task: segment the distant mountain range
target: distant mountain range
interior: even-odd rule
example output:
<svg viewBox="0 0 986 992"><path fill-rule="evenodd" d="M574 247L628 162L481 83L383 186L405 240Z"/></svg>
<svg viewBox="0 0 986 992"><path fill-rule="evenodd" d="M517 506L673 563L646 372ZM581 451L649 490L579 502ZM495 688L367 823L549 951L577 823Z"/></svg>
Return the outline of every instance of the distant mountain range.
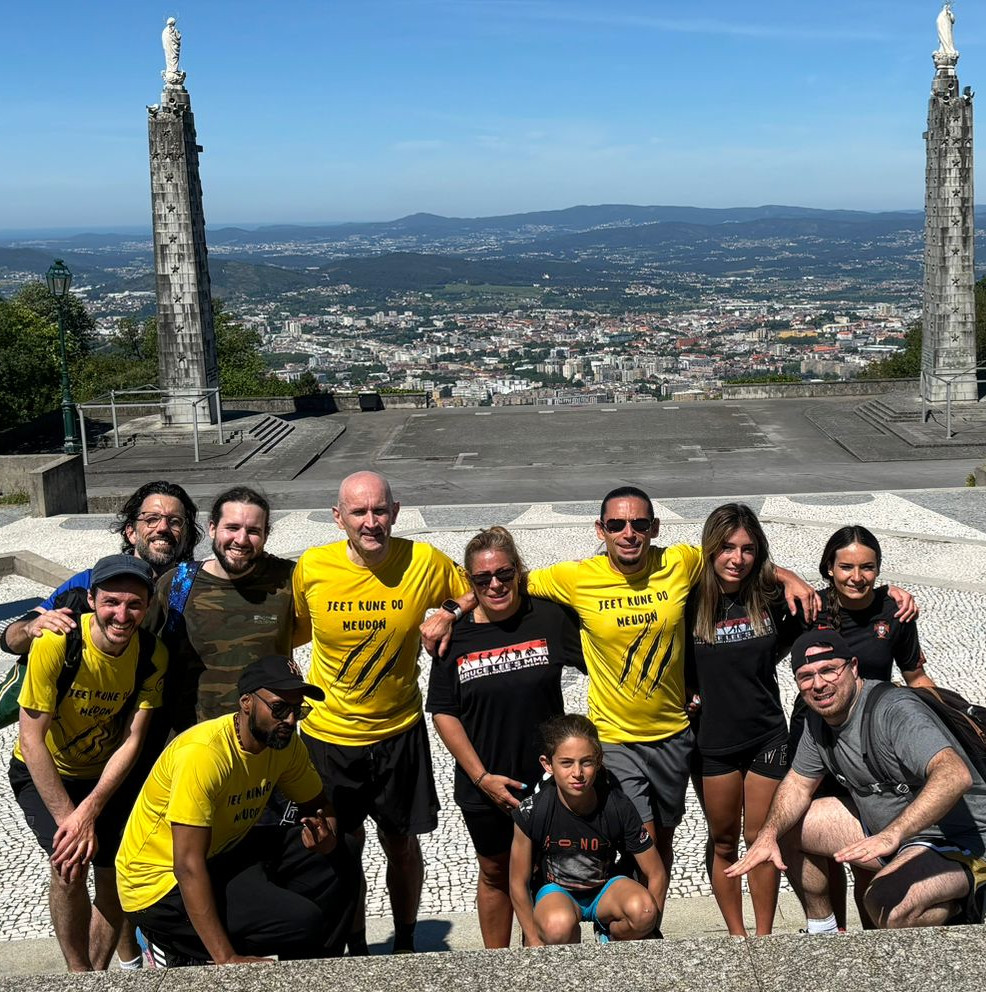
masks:
<svg viewBox="0 0 986 992"><path fill-rule="evenodd" d="M920 279L923 211L866 212L773 205L727 208L607 204L479 218L456 218L420 213L386 222L215 228L207 231L214 293L258 299L342 282L373 293L434 288L452 284L532 285L548 276L552 285L627 284L647 269L718 276L756 272L768 279L830 278L853 270L862 281L892 278L907 281ZM0 240L0 276L28 272L42 274L56 254L85 282L104 291L153 288L150 232L144 235L103 233L79 234L63 238Z"/></svg>
<svg viewBox="0 0 986 992"><path fill-rule="evenodd" d="M604 204L592 206L575 206L563 209L473 218L445 217L428 213L417 213L391 221L307 225L285 224L238 227L209 228L207 234L210 245L223 245L296 242L313 243L361 238L444 238L452 236L492 234L516 236L539 240L552 234L587 232L595 229L674 224L702 226L737 225L754 222L806 221L908 229L923 225L923 211L872 212L848 210L832 210L780 205L728 208L705 208L681 206L644 206L621 204ZM85 233L61 238L17 238L16 243L59 244L80 250L119 247L142 239L136 234ZM11 245L11 239L0 239L0 245ZM143 237L151 236L148 228Z"/></svg>

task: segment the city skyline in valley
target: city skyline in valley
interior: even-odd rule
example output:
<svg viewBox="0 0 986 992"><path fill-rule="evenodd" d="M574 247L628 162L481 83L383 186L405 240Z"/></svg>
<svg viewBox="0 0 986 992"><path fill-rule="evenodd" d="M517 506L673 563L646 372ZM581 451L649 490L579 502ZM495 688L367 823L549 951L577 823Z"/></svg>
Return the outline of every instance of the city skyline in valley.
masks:
<svg viewBox="0 0 986 992"><path fill-rule="evenodd" d="M773 203L866 210L915 210L923 205L925 120L940 3L924 0L799 5L716 1L685 8L665 2L567 0L369 0L359 5L344 3L270 5L220 0L181 11L108 0L89 10L58 0L38 9L24 5L7 12L7 165L0 179L0 231L147 228L150 220L145 105L159 102L164 61L160 38L166 15L176 15L183 40L181 60L203 146L202 176L208 225L386 220L421 211L463 217L556 209L582 203L676 204L715 208ZM974 89L986 79L986 11L972 2L956 2L955 34L960 82Z"/></svg>

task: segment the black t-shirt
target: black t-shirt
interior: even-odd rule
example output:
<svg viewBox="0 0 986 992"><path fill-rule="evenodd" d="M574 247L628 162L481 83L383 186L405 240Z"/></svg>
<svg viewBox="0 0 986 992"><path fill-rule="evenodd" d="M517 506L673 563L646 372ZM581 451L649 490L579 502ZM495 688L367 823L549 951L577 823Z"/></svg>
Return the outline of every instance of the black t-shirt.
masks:
<svg viewBox="0 0 986 992"><path fill-rule="evenodd" d="M595 784L597 804L593 811L585 816L574 813L559 799L554 779L546 779L537 793L526 798L512 815L515 822L533 844L532 891L552 882L572 891L586 891L601 887L613 874L618 855L625 853L635 855L651 848L652 842L636 809L623 792L609 786L605 771L601 770Z"/></svg>
<svg viewBox="0 0 986 992"><path fill-rule="evenodd" d="M797 620L789 615L784 602L771 606L764 618L766 633L758 636L755 632L745 604L726 595L722 596L720 617L715 626L716 643L712 644L699 639L693 632L698 590L689 595L686 652L686 680L689 687L696 687L702 700L697 739L700 753L712 755L721 755L765 744L786 731L786 721L781 702L776 670L777 661L787 653L802 628Z"/></svg>
<svg viewBox="0 0 986 992"><path fill-rule="evenodd" d="M562 665L570 665L585 671L575 614L560 605L535 597L525 597L515 615L502 622L477 623L466 617L455 624L447 653L432 663L426 707L429 713L457 716L485 768L493 774L505 775L532 787L541 778L539 728L543 722L564 712L561 685ZM462 809L481 811L493 806L457 763L455 771L454 799Z"/></svg>
<svg viewBox="0 0 986 992"><path fill-rule="evenodd" d="M839 607L837 623L833 623L831 610L823 610L816 620L814 627L837 627L859 662L859 676L864 679L888 681L892 678L894 662L901 672L915 671L924 663L915 622L902 622L893 616L899 607L889 595L886 586L874 590L874 599L869 606L856 610Z"/></svg>

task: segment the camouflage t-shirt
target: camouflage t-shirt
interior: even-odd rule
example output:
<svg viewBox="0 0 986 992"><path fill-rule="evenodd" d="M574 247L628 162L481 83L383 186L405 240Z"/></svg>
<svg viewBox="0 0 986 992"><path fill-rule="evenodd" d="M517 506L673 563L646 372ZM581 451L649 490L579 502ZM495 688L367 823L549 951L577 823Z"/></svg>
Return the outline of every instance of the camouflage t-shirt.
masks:
<svg viewBox="0 0 986 992"><path fill-rule="evenodd" d="M163 637L171 655L164 695L164 709L170 715L172 727L177 733L199 722L236 711L238 704L237 681L244 666L272 653L291 657L294 622L292 578L295 562L266 554L248 575L238 580L219 578L198 569L183 614L174 633ZM160 634L168 617L168 600L175 569L162 575L145 625Z"/></svg>

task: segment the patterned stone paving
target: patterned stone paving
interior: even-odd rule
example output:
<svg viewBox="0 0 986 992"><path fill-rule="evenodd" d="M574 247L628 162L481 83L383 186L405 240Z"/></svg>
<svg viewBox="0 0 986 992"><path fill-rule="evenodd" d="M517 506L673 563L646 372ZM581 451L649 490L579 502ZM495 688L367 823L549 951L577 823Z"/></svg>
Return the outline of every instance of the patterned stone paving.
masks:
<svg viewBox="0 0 986 992"><path fill-rule="evenodd" d="M920 634L933 676L976 700L986 700L986 674L980 661L986 653L986 494L976 489L754 497L746 499L763 517L775 559L814 580L821 548L831 531L846 523L860 522L877 532L884 549L884 579L904 579L921 604ZM397 532L431 542L456 558L477 528L497 522L512 526L528 564L533 567L597 552L592 523L599 505L581 502L504 504L487 507L451 506L408 507L401 511ZM45 896L46 864L12 799L5 776L0 783L0 828L6 838L0 856L1 940L51 935ZM427 869L421 914L439 915L473 909L476 870L467 835L451 798L452 762L429 726L437 781L443 809L438 830L421 840ZM0 516L0 552L27 548L75 570L118 548L116 537L108 533L109 517L34 519L14 514ZM678 833L669 912L674 913L673 898L710 893L703 863L705 832L699 806L691 794L685 819ZM337 539L338 532L325 510L277 513L268 549L291 557L311 545ZM666 500L657 507L662 520L661 542L697 541L705 515L724 500L716 497ZM374 836L367 845L368 915L389 916L382 855ZM46 595L46 589L18 577L0 577L0 604ZM586 688L584 677L570 672L565 681L566 705L584 711ZM794 700L793 681L785 665L779 675L787 706ZM15 730L0 731L0 751L9 755ZM309 664L307 648L297 654L303 668ZM427 681L427 660L422 658L422 685Z"/></svg>

